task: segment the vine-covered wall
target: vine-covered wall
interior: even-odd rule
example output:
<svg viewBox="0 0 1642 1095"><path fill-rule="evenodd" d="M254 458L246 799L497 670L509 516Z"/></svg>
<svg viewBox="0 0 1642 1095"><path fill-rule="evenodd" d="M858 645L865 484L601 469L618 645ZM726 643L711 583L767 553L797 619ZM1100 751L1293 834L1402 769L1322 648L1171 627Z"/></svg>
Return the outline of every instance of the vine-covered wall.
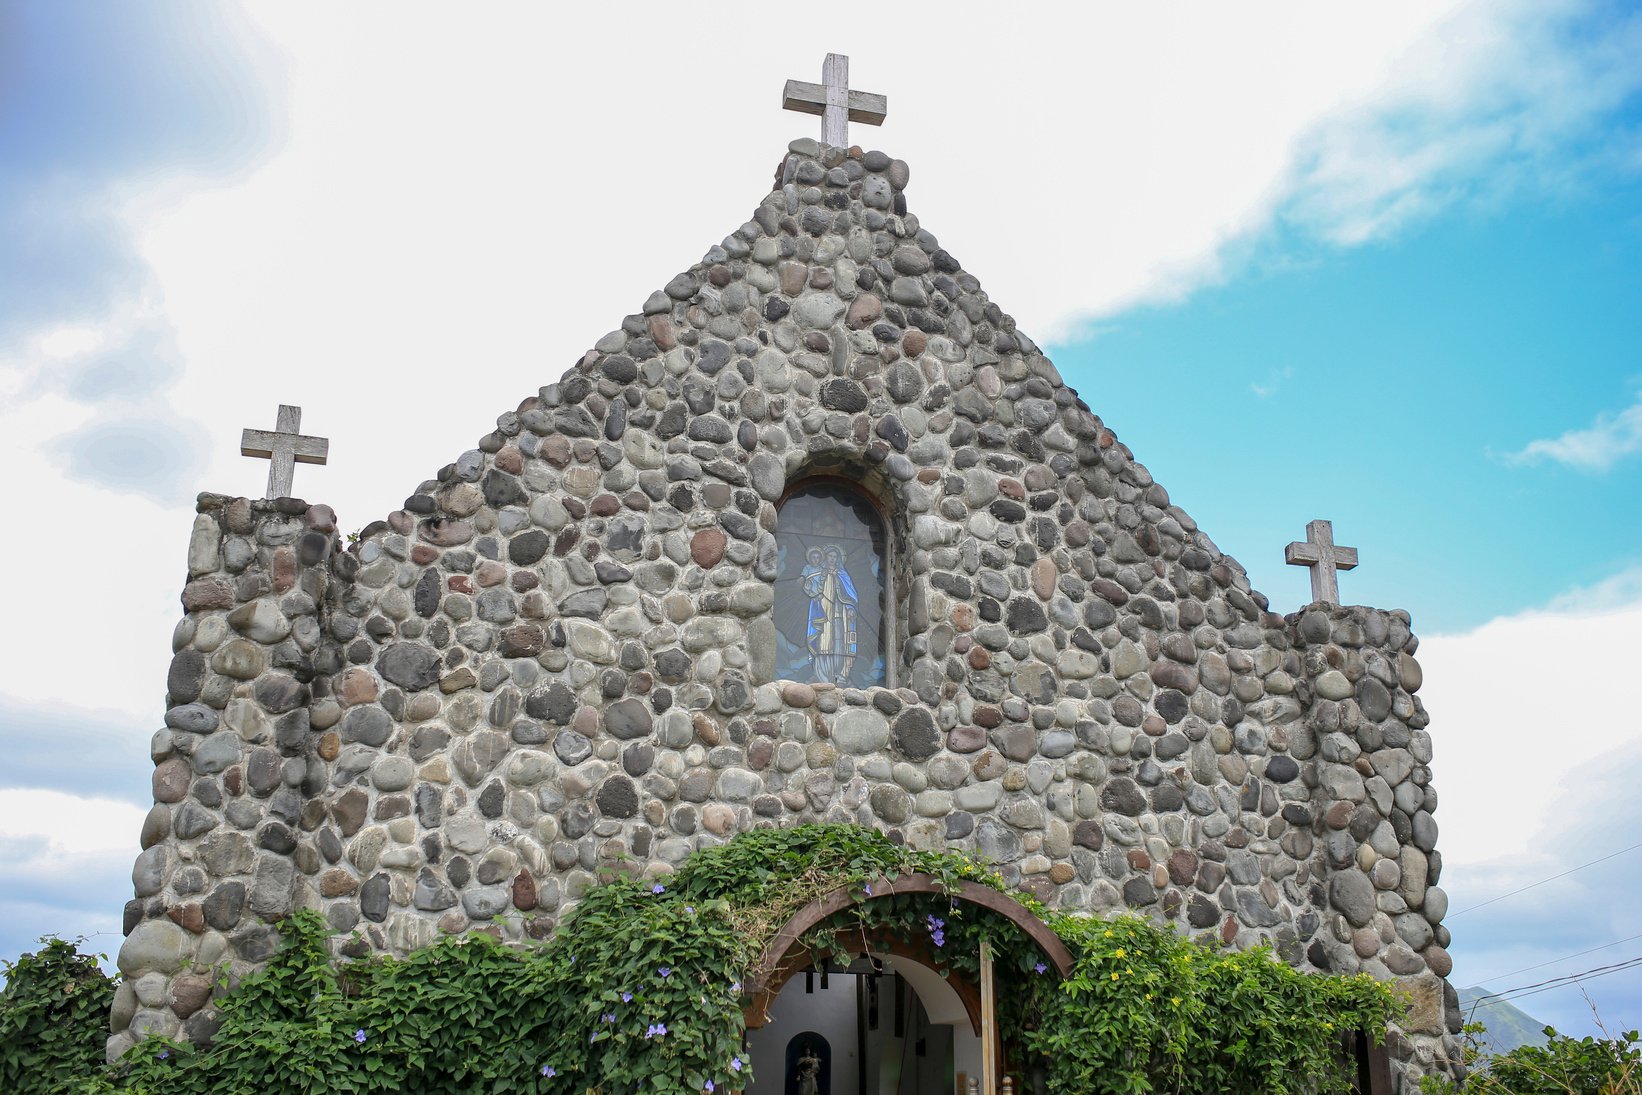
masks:
<svg viewBox="0 0 1642 1095"><path fill-rule="evenodd" d="M345 548L328 507L201 495L169 682L166 724L153 741L155 799L135 871L110 1053L149 1031L203 1038L216 1022L207 968L252 969L271 955L278 917L317 908L351 951L407 953L445 933L482 925L506 937L544 937L604 869L666 876L695 850L756 827L825 820L873 826L919 849L971 849L997 864L1007 881L1060 910L1133 908L1242 948L1266 940L1301 967L1394 979L1416 1002L1392 1047L1407 1075L1446 1067L1459 1021L1448 973L1425 715L1407 614L1319 605L1281 617L1064 383L1052 365L905 207L906 165L886 156L796 141L754 217L657 292L562 377L499 418L496 429ZM896 688L834 688L775 678L776 505L790 484L823 473L857 481L888 517Z"/></svg>

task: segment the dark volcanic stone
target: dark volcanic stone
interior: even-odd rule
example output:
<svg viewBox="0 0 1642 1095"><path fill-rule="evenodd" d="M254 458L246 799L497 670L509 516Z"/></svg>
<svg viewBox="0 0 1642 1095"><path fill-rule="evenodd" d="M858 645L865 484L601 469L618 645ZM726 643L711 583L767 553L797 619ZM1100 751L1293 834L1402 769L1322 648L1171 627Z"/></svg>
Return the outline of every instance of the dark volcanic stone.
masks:
<svg viewBox="0 0 1642 1095"><path fill-rule="evenodd" d="M630 779L622 775L608 777L600 786L596 794L596 800L602 814L607 817L620 818L628 818L636 815L638 808L638 798L635 786Z"/></svg>
<svg viewBox="0 0 1642 1095"><path fill-rule="evenodd" d="M912 707L904 710L894 722L893 733L895 746L909 759L922 760L934 755L940 749L941 736L929 711L921 707Z"/></svg>
<svg viewBox="0 0 1642 1095"><path fill-rule="evenodd" d="M823 384L820 391L820 403L829 409L852 413L865 410L867 403L866 393L859 383L845 378L835 378Z"/></svg>
<svg viewBox="0 0 1642 1095"><path fill-rule="evenodd" d="M437 684L440 670L440 658L437 652L427 647L412 643L395 643L385 647L377 662L377 670L386 679L407 691L418 691Z"/></svg>
<svg viewBox="0 0 1642 1095"><path fill-rule="evenodd" d="M1103 808L1115 812L1129 816L1140 816L1147 808L1146 796L1132 780L1120 777L1109 780L1101 792L1100 801Z"/></svg>

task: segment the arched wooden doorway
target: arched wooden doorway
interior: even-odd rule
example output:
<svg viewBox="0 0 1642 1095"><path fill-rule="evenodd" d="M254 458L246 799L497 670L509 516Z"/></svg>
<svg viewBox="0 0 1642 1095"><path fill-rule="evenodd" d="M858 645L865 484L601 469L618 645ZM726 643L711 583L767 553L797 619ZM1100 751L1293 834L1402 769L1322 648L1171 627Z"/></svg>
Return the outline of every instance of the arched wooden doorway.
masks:
<svg viewBox="0 0 1642 1095"><path fill-rule="evenodd" d="M919 873L891 878L880 878L863 889L845 887L829 892L804 907L785 924L768 945L748 981L748 1003L743 1011L748 1031L756 1031L768 1023L777 997L795 975L815 966L817 957L800 940L830 917L850 907L907 894L937 894L953 902L972 905L1000 917L1019 928L1041 949L1045 962L1064 978L1070 974L1074 960L1061 939L1018 901L1008 895L973 881L962 881L950 890L939 878ZM881 928L863 934L858 930L840 930L835 940L843 951L880 958L892 957L898 969L906 973L921 1001L933 985L935 993L955 994L976 1038L987 1038L983 984L947 969L930 945L928 933L910 924L904 932ZM1001 1053L994 1056L993 1083L1000 1078L1003 1066ZM990 1040L996 1046L995 1031ZM920 981L927 987L919 992Z"/></svg>

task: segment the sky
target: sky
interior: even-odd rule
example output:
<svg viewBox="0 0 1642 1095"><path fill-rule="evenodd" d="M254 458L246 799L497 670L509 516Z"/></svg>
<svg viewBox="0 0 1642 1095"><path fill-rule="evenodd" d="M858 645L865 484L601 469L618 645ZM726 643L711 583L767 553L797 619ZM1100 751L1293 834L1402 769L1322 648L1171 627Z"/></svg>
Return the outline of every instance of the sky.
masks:
<svg viewBox="0 0 1642 1095"><path fill-rule="evenodd" d="M1322 516L1362 562L1340 578L1343 601L1411 611L1425 671L1457 984L1501 991L1642 956L1642 721L1632 694L1642 641L1642 7L1589 0L1030 6L904 3L830 27L799 5L534 5L13 1L0 7L0 449L12 494L0 563L9 575L0 685L0 959L53 931L113 953L143 813L195 494L261 494L267 465L237 455L241 427L271 428L280 402L303 406L303 430L330 438L330 464L298 467L296 493L334 506L346 530L380 518L752 213L790 139L818 135L818 120L778 109L784 79L816 80L827 50L849 54L853 87L888 95L887 123L851 136L910 163L909 207L1053 359L1068 381L1282 612L1310 600L1305 571L1283 565L1283 546ZM1613 1030L1642 1021L1642 967L1521 998L1520 1007L1568 1032L1594 1029L1584 991Z"/></svg>

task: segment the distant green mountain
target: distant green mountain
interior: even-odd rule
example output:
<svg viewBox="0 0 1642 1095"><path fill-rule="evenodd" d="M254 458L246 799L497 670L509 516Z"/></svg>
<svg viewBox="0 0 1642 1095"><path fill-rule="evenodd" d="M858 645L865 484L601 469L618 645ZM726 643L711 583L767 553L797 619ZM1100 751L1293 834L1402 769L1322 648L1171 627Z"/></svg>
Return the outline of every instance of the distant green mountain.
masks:
<svg viewBox="0 0 1642 1095"><path fill-rule="evenodd" d="M1541 1046L1547 1042L1543 1032L1545 1024L1508 1002L1496 1000L1477 1001L1488 992L1479 986L1457 990L1462 1014L1466 1022L1480 1022L1487 1028L1479 1043L1489 1055L1506 1053L1523 1045Z"/></svg>

